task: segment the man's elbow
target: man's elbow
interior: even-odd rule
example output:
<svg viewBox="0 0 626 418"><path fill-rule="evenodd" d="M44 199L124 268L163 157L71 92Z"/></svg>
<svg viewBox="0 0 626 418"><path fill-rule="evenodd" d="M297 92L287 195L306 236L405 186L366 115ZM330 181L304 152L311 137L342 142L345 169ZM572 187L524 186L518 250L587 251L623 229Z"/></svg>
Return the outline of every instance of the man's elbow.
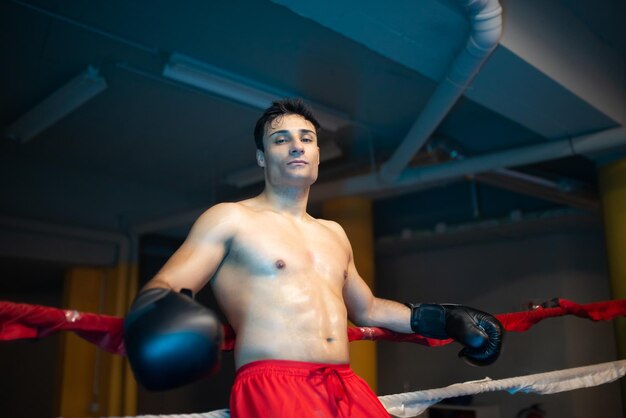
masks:
<svg viewBox="0 0 626 418"><path fill-rule="evenodd" d="M373 311L371 307L365 307L361 309L355 310L349 315L349 319L357 326L373 326L374 323L373 318Z"/></svg>

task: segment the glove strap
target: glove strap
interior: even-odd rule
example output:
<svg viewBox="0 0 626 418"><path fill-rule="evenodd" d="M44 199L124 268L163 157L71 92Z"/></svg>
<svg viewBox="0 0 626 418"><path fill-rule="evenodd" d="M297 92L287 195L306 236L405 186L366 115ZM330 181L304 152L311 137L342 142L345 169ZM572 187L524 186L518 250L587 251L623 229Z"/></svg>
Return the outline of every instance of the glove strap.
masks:
<svg viewBox="0 0 626 418"><path fill-rule="evenodd" d="M136 296L124 321L125 329L136 320L136 318L144 313L148 309L153 309L156 302L164 298L169 294L175 292L170 289L162 288L152 288L141 292ZM180 292L182 294L193 299L193 294L191 290L183 287Z"/></svg>
<svg viewBox="0 0 626 418"><path fill-rule="evenodd" d="M436 304L419 304L415 305L411 304L407 304L411 310L411 329L416 333L429 338L442 339L447 339L449 338L445 330L446 322L446 314L445 309L442 305Z"/></svg>

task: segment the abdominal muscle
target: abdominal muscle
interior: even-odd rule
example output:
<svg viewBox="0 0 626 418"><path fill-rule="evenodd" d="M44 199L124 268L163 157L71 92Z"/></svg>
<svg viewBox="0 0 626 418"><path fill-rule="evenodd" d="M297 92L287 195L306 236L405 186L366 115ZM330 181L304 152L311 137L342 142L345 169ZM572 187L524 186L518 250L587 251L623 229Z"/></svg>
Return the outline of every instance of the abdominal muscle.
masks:
<svg viewBox="0 0 626 418"><path fill-rule="evenodd" d="M272 277L250 277L235 269L224 268L211 282L218 301L237 335L235 350L235 360L237 368L253 361L271 359L338 364L349 363L347 331L347 315L341 292L342 282L328 280L315 274L287 275L276 275Z"/></svg>

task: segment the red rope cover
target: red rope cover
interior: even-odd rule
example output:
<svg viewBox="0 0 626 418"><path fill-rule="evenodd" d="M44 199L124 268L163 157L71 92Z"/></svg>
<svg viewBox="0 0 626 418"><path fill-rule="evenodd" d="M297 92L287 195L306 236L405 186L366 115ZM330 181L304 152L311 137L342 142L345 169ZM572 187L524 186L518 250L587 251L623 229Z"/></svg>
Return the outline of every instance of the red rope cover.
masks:
<svg viewBox="0 0 626 418"><path fill-rule="evenodd" d="M62 330L74 332L84 339L111 353L125 354L123 342L123 319L118 317L88 313L79 312L75 310L66 310L38 305L21 304L4 301L0 301L0 340L37 339L43 338Z"/></svg>
<svg viewBox="0 0 626 418"><path fill-rule="evenodd" d="M123 318L35 305L14 303L0 300L0 341L43 338L62 330L74 332L84 339L111 353L124 355L123 332ZM613 300L580 305L565 299L555 299L553 302L555 306L546 308L540 307L533 310L496 315L507 331L524 332L543 319L560 316L572 315L596 321L610 320L618 316L626 316L626 299ZM448 344L453 340L437 340L424 337L417 334L404 334L377 327L348 327L349 341L362 340L381 340L416 343L429 346L438 346ZM235 333L228 324L224 325L225 337L222 350L233 350L235 343Z"/></svg>

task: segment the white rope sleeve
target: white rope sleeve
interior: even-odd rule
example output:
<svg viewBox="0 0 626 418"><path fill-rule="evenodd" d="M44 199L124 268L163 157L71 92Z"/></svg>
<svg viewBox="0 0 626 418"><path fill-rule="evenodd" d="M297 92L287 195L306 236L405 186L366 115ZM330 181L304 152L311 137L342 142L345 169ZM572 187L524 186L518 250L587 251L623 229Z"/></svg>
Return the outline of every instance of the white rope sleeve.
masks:
<svg viewBox="0 0 626 418"><path fill-rule="evenodd" d="M444 399L448 398L487 392L505 390L512 394L519 392L529 393L548 394L595 386L614 381L626 375L626 359L607 363L511 378L496 380L486 379L456 384L442 388L384 396L378 397L390 414L403 418L416 416L423 412L430 406Z"/></svg>
<svg viewBox="0 0 626 418"><path fill-rule="evenodd" d="M132 417L108 417L111 418L230 418L230 414L229 409L221 409L213 411L204 413L200 413L173 415L143 415Z"/></svg>
<svg viewBox="0 0 626 418"><path fill-rule="evenodd" d="M528 393L549 394L596 386L614 381L626 375L626 360L617 361L581 367L504 379L494 380L487 378L480 380L455 384L442 388L382 396L378 397L390 414L402 418L414 417L420 414L432 405L444 399L467 395L505 390L512 394L520 392ZM206 413L178 415L146 415L124 418L230 418L229 409L223 409Z"/></svg>

